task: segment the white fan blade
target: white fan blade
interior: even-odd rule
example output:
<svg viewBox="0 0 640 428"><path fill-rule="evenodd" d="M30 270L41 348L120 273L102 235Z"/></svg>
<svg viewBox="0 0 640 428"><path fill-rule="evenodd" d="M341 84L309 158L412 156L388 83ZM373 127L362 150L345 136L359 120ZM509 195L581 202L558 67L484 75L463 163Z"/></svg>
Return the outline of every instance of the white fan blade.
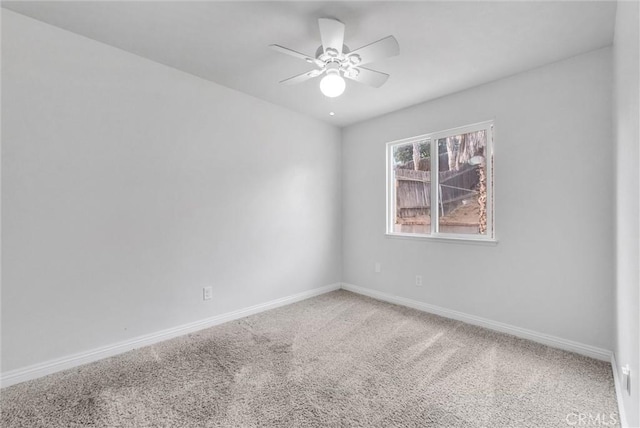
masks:
<svg viewBox="0 0 640 428"><path fill-rule="evenodd" d="M274 50L306 61L306 62L320 66L324 66L324 63L310 56L276 44L272 44L268 46Z"/></svg>
<svg viewBox="0 0 640 428"><path fill-rule="evenodd" d="M342 53L344 38L344 33L345 25L341 22L333 19L321 18L318 20L322 44L325 53L327 53L328 48L334 48L337 52L336 56Z"/></svg>
<svg viewBox="0 0 640 428"><path fill-rule="evenodd" d="M357 70L359 71L357 76L350 77L347 73L345 77L360 83L366 84L370 86L378 88L384 84L387 80L389 76L388 74L364 68L358 66Z"/></svg>
<svg viewBox="0 0 640 428"><path fill-rule="evenodd" d="M295 84L303 82L314 77L316 77L322 74L323 70L311 70L311 71L300 74L281 81L278 83L285 84Z"/></svg>
<svg viewBox="0 0 640 428"><path fill-rule="evenodd" d="M353 64L357 66L366 64L385 58L397 55L399 54L399 46L397 40L392 36L387 36L387 37L350 52L347 56L349 58L356 56L359 58L359 62Z"/></svg>

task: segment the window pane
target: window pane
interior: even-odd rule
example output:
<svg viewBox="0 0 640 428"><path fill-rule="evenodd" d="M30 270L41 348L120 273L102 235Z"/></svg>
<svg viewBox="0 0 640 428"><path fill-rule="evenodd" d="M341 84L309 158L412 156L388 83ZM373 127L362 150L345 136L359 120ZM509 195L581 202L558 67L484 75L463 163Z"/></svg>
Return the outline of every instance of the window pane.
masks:
<svg viewBox="0 0 640 428"><path fill-rule="evenodd" d="M438 197L439 233L447 233L478 235L487 235L487 215L486 211L487 189L486 161L487 145L487 130L473 132L446 137L437 140L439 157L438 162L439 169L438 182Z"/></svg>
<svg viewBox="0 0 640 428"><path fill-rule="evenodd" d="M431 226L430 205L431 182L430 177L430 140L424 140L393 147L393 167L395 191L395 209L393 227L393 232L429 234Z"/></svg>

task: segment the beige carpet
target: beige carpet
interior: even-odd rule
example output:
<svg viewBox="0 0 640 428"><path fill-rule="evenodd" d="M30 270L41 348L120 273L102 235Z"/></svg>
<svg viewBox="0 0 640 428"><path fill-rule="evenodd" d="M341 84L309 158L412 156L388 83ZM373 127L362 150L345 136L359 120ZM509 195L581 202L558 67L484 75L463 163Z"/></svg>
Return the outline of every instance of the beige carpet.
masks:
<svg viewBox="0 0 640 428"><path fill-rule="evenodd" d="M606 418L609 427L618 418L611 369L609 364L476 327L341 291L331 293L50 376L3 389L0 398L2 427L330 427L574 427L579 418Z"/></svg>

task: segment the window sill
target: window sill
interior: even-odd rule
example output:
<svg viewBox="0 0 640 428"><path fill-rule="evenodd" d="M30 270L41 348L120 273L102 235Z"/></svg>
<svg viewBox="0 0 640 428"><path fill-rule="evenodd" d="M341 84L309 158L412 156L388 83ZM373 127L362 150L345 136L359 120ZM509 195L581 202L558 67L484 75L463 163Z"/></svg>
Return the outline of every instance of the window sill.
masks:
<svg viewBox="0 0 640 428"><path fill-rule="evenodd" d="M476 245L495 246L498 244L498 240L494 238L474 238L458 236L435 236L418 234L402 233L394 233L386 232L386 238L430 241L451 243L468 244Z"/></svg>

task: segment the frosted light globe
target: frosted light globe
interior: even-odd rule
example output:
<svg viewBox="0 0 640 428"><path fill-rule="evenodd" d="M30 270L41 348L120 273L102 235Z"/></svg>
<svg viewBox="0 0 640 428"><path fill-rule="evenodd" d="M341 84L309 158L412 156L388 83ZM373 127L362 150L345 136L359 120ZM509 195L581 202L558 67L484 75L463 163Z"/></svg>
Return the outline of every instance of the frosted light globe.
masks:
<svg viewBox="0 0 640 428"><path fill-rule="evenodd" d="M321 91L325 96L333 98L341 95L345 91L346 84L343 78L337 73L331 73L323 77L320 82L320 87Z"/></svg>

